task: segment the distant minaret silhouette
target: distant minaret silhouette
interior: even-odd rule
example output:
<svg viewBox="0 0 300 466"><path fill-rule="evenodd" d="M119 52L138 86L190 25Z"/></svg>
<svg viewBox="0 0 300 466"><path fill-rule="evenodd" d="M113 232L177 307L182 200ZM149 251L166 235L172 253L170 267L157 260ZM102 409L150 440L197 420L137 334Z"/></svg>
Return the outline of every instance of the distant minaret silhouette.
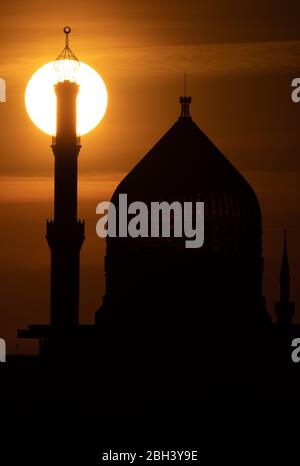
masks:
<svg viewBox="0 0 300 466"><path fill-rule="evenodd" d="M287 326L292 324L292 320L294 312L294 303L290 301L290 275L288 258L287 245L287 239L286 230L284 230L284 240L282 260L280 274L280 301L275 303L275 312L277 316L277 321L280 326Z"/></svg>
<svg viewBox="0 0 300 466"><path fill-rule="evenodd" d="M187 93L187 77L185 72L184 77L184 96L180 96L179 101L182 107L181 108L181 113L179 118L191 118L189 107L191 103L191 97L186 95Z"/></svg>
<svg viewBox="0 0 300 466"><path fill-rule="evenodd" d="M77 219L77 159L81 148L80 139L77 135L76 122L76 103L79 86L76 82L72 82L77 68L79 64L78 60L69 47L68 36L72 29L65 26L64 31L66 35L66 46L55 62L55 68L58 74L58 83L54 86L57 98L57 112L56 133L51 146L55 157L54 202L54 220L47 221L47 233L46 237L51 251L51 301L50 308L51 316L50 320L52 330L58 331L71 329L79 325L79 286L80 250L84 240L84 222Z"/></svg>

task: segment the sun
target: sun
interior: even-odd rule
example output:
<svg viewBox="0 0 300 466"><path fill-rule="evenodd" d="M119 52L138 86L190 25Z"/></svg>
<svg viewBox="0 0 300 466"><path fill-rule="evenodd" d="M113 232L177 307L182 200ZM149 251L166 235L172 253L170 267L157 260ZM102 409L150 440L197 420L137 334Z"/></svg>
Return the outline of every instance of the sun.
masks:
<svg viewBox="0 0 300 466"><path fill-rule="evenodd" d="M27 113L36 126L44 132L50 135L55 135L56 131L56 97L54 89L54 85L57 81L57 73L54 67L54 62L49 62L37 70L28 82L25 93L25 102ZM108 99L108 93L104 82L100 75L92 68L86 64L80 61L80 66L76 74L76 81L80 86L77 101L77 131L78 135L83 135L94 129L99 123L103 117L106 111Z"/></svg>

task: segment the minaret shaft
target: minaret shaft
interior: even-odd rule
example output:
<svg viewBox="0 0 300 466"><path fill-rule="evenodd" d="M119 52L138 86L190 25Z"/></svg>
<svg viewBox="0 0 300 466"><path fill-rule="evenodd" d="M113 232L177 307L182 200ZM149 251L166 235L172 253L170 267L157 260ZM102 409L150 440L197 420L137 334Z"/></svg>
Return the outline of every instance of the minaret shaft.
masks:
<svg viewBox="0 0 300 466"><path fill-rule="evenodd" d="M68 81L58 83L55 87L57 99L57 127L56 136L53 141L52 149L55 157L54 220L47 223L47 238L51 253L51 325L54 330L70 329L76 327L79 323L79 285L80 251L84 238L84 223L77 220L77 161L80 148L76 134L76 102L79 86L75 83Z"/></svg>
<svg viewBox="0 0 300 466"><path fill-rule="evenodd" d="M55 89L57 97L57 126L55 142L52 147L55 157L55 184L54 221L60 224L69 224L77 221L77 160L81 145L77 145L76 126L76 100L79 88L78 84L67 81L57 83Z"/></svg>

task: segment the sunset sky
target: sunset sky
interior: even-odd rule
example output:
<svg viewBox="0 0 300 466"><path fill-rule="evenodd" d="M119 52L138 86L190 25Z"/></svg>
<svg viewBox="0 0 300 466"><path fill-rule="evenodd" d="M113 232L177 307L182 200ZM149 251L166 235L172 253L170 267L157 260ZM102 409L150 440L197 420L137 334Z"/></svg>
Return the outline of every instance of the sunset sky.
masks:
<svg viewBox="0 0 300 466"><path fill-rule="evenodd" d="M28 118L24 104L24 93L27 82L39 67L55 58L64 46L63 26L72 26L71 47L79 59L93 67L104 78L109 94L107 114L98 127L83 138L79 161L79 217L86 219L86 237L81 256L81 319L83 323L92 323L104 290L103 264L104 256L104 242L96 236L96 205L103 200L108 200L117 184L176 120L179 114L178 96L183 93L183 74L188 73L188 92L192 97L191 112L194 120L250 182L258 195L263 213L265 273L264 287L268 310L273 312L274 301L278 296L278 279L282 248L282 229L287 228L292 282L292 295L296 302L296 312L300 322L300 289L298 285L300 266L299 234L300 230L300 106L291 102L291 80L300 76L300 5L297 1L219 0L186 0L118 1L102 2L98 0L74 1L2 0L0 7L0 76L7 81L7 103L0 103L0 207L1 211L0 250L1 305L0 320L0 336L7 339L10 351L15 351L17 329L26 327L30 323L46 323L49 319L49 276L50 256L45 237L46 219L52 217L53 195L53 156L50 146L51 138L38 130ZM20 351L30 351L28 344L20 340Z"/></svg>

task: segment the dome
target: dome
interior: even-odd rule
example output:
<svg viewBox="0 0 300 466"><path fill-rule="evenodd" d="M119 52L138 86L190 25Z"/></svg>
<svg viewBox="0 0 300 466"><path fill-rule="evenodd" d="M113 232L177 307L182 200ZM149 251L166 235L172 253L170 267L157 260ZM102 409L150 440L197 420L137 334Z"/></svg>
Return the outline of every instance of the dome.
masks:
<svg viewBox="0 0 300 466"><path fill-rule="evenodd" d="M239 322L268 320L262 295L263 260L262 255L262 223L259 203L251 186L189 116L190 97L181 97L182 112L180 117L166 133L129 173L121 182L114 193L111 200L117 208L120 194L127 194L127 203L141 201L148 205L152 202L204 202L204 242L202 247L190 249L185 248L185 238L108 237L105 263L106 291L102 306L97 314L97 320L106 315L115 320L136 322L140 319L149 326L150 320L156 328L158 319L161 328L170 324L180 327L185 324L199 328L199 323L208 322L214 327L217 321L223 329L223 325L234 329Z"/></svg>
<svg viewBox="0 0 300 466"><path fill-rule="evenodd" d="M126 193L128 197L128 202L141 201L148 203L152 201L202 201L205 205L205 239L202 251L240 251L244 249L251 253L256 252L261 254L261 240L262 232L260 207L256 196L250 185L190 117L181 116L167 132L130 172L121 182L112 196L112 202L117 206L119 194Z"/></svg>

